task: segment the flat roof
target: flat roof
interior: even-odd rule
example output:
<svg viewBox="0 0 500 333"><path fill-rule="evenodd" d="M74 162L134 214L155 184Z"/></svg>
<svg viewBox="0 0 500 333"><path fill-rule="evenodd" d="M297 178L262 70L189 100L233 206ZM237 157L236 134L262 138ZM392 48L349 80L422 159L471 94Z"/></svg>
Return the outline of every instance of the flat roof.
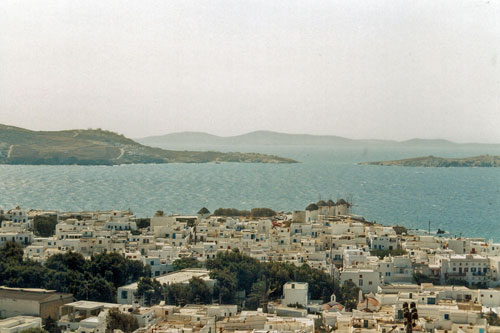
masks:
<svg viewBox="0 0 500 333"><path fill-rule="evenodd" d="M102 308L102 307L107 308L119 307L120 305L121 304L113 303L98 302L90 301L78 301L74 302L65 304L65 306L69 306L80 310L92 310Z"/></svg>

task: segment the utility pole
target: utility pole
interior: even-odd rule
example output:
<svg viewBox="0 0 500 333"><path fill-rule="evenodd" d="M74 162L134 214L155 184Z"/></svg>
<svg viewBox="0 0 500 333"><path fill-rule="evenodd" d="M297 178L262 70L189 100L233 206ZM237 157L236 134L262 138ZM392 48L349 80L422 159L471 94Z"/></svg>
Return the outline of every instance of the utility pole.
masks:
<svg viewBox="0 0 500 333"><path fill-rule="evenodd" d="M430 232L431 222L429 219L428 226L428 235L430 235Z"/></svg>

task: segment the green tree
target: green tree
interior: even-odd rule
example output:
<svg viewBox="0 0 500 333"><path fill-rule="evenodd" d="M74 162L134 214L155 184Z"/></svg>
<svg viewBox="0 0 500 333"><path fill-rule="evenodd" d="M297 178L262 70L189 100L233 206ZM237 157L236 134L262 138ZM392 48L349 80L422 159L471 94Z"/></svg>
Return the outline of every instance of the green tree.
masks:
<svg viewBox="0 0 500 333"><path fill-rule="evenodd" d="M276 212L273 210L269 208L252 208L250 212L251 217L255 218L264 217L271 217L276 215Z"/></svg>
<svg viewBox="0 0 500 333"><path fill-rule="evenodd" d="M188 286L179 283L175 283L166 286L164 291L166 304L179 306L183 306L188 303Z"/></svg>
<svg viewBox="0 0 500 333"><path fill-rule="evenodd" d="M44 237L49 237L55 234L55 232L56 226L58 222L56 216L35 216L33 221L34 233L39 236Z"/></svg>
<svg viewBox="0 0 500 333"><path fill-rule="evenodd" d="M14 262L21 263L23 260L24 251L22 246L16 243L12 242L6 242L0 249L0 260L3 262Z"/></svg>
<svg viewBox="0 0 500 333"><path fill-rule="evenodd" d="M185 257L178 259L173 262L173 267L174 271L176 271L188 268L197 268L201 267L201 263L195 258L189 257Z"/></svg>
<svg viewBox="0 0 500 333"><path fill-rule="evenodd" d="M266 280L259 280L252 285L252 289L249 295L246 304L249 309L256 310L260 306L262 306L264 313L268 312L267 306L269 301L269 295L273 292L269 288Z"/></svg>
<svg viewBox="0 0 500 333"><path fill-rule="evenodd" d="M49 316L43 320L43 328L49 333L60 333L61 331L57 323L57 320L56 320L50 316Z"/></svg>
<svg viewBox="0 0 500 333"><path fill-rule="evenodd" d="M433 279L427 275L424 274L419 272L417 272L413 274L413 278L416 283L419 284L424 283L428 283L433 282Z"/></svg>
<svg viewBox="0 0 500 333"><path fill-rule="evenodd" d="M163 299L163 289L160 283L156 279L152 279L149 277L141 277L138 282L138 286L136 294L137 297L144 298L144 305L149 306L159 304Z"/></svg>
<svg viewBox="0 0 500 333"><path fill-rule="evenodd" d="M150 218L138 218L140 219L136 219L136 222L137 228L141 229L148 228L150 225Z"/></svg>
<svg viewBox="0 0 500 333"><path fill-rule="evenodd" d="M339 298L337 300L345 306L346 310L350 311L355 308L356 308L358 301L360 288L355 285L351 280L348 280L344 282L340 288Z"/></svg>
<svg viewBox="0 0 500 333"><path fill-rule="evenodd" d="M77 271L83 273L86 269L86 261L82 254L76 252L70 251L68 252L55 254L49 257L46 262L45 267L58 271Z"/></svg>
<svg viewBox="0 0 500 333"><path fill-rule="evenodd" d="M212 296L208 287L203 280L197 277L193 277L189 282L188 289L188 297L189 303L204 304L209 304L212 300Z"/></svg>
<svg viewBox="0 0 500 333"><path fill-rule="evenodd" d="M485 317L486 317L488 324L492 326L500 326L500 319L497 314L491 311L487 313L486 313Z"/></svg>
<svg viewBox="0 0 500 333"><path fill-rule="evenodd" d="M160 217L164 216L164 212L163 210L160 210L156 211L155 215L156 217Z"/></svg>
<svg viewBox="0 0 500 333"><path fill-rule="evenodd" d="M237 290L237 283L235 274L232 274L230 271L226 270L215 269L210 271L210 278L215 279L216 283L214 287L214 297L219 300L219 304L233 304L234 300L234 296Z"/></svg>
<svg viewBox="0 0 500 333"><path fill-rule="evenodd" d="M114 309L109 310L107 316L107 329L111 331L118 329L126 333L130 333L138 329L139 325L137 319L133 315L122 312L116 308L112 308Z"/></svg>

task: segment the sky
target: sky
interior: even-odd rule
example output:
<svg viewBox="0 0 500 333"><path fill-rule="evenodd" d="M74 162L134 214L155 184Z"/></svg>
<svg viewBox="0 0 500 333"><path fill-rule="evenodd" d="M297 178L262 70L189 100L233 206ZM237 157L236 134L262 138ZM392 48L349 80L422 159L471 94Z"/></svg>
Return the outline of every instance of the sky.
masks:
<svg viewBox="0 0 500 333"><path fill-rule="evenodd" d="M300 0L208 0L135 1L119 0L1 0L0 5L0 123L37 130L54 130L78 128L104 128L134 138L184 131L202 131L225 136L260 130L376 139L445 138L460 142L500 142L500 1L418 0L341 0Z"/></svg>

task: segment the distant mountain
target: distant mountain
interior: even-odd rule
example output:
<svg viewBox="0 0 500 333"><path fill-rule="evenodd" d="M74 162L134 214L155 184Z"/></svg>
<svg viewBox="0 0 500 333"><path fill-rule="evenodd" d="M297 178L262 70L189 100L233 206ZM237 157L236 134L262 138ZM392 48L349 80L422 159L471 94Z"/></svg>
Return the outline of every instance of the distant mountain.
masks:
<svg viewBox="0 0 500 333"><path fill-rule="evenodd" d="M121 135L109 131L99 130L34 131L0 124L0 164L48 164L111 165L141 163L189 163L222 162L269 163L293 163L297 161L276 156L254 153L225 153L210 151L181 151L167 150L145 146Z"/></svg>
<svg viewBox="0 0 500 333"><path fill-rule="evenodd" d="M458 158L446 158L430 156L390 161L368 162L364 162L359 164L371 165L392 166L424 167L500 167L500 156L481 155L481 156Z"/></svg>
<svg viewBox="0 0 500 333"><path fill-rule="evenodd" d="M326 145L351 144L357 141L337 136L324 136L305 134L290 134L267 131L256 131L241 135L225 137L223 137L201 132L184 132L174 133L158 136L154 136L138 139L136 140L144 144L153 145L197 145L201 144L208 145L299 145Z"/></svg>
<svg viewBox="0 0 500 333"><path fill-rule="evenodd" d="M495 147L500 148L500 145L468 143L463 144L441 139L413 139L404 141L384 140L358 140L346 138L338 136L328 135L290 134L268 131L256 131L241 135L224 137L201 132L184 132L174 133L158 136L153 136L137 139L139 143L160 147L164 146L201 145L223 145L227 146L236 145L257 146L261 145L272 146L305 146L309 145L324 146L384 146L425 148L428 147L461 147L478 148L476 147L490 148Z"/></svg>

